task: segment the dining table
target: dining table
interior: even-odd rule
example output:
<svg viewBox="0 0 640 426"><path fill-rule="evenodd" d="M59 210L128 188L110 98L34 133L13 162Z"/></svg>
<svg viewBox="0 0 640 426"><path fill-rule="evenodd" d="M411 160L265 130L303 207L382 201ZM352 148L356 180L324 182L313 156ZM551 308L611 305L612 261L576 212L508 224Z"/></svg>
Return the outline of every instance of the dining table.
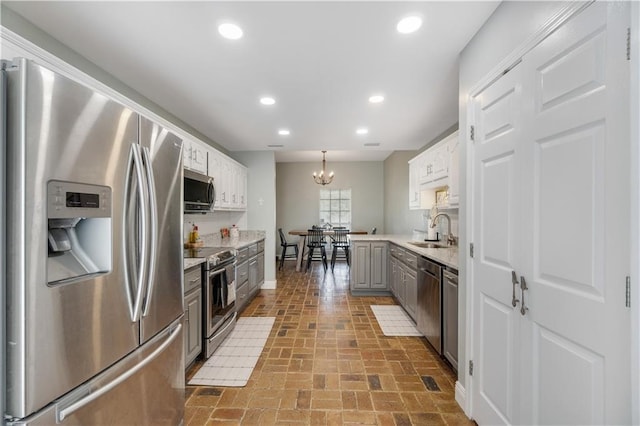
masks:
<svg viewBox="0 0 640 426"><path fill-rule="evenodd" d="M308 234L308 230L290 230L288 234L297 236L299 237L298 244L298 255L296 261L296 270L297 272L301 271L304 258L306 253L305 248L306 238ZM361 235L365 235L369 233L366 231L358 230L350 230L348 234ZM334 230L331 229L327 230L322 229L325 236L331 236L335 234Z"/></svg>

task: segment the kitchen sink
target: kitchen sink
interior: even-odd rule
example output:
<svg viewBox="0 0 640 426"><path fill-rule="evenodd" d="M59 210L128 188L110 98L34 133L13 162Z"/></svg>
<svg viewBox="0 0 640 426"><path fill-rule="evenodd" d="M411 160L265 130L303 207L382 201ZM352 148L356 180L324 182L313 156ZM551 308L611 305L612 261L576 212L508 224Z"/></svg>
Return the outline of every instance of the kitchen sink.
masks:
<svg viewBox="0 0 640 426"><path fill-rule="evenodd" d="M448 248L448 246L443 245L430 242L419 242L411 241L407 243L421 248Z"/></svg>

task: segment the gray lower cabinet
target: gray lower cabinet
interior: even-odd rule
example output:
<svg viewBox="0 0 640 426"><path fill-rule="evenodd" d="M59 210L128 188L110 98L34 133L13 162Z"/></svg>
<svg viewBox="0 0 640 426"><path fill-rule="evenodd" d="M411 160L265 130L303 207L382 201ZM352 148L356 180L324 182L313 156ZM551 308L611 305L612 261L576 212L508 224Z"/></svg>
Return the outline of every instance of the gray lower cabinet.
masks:
<svg viewBox="0 0 640 426"><path fill-rule="evenodd" d="M388 244L385 242L354 242L351 246L350 287L352 293L363 293L367 294L380 293L388 293L389 290L387 248Z"/></svg>
<svg viewBox="0 0 640 426"><path fill-rule="evenodd" d="M250 258L248 265L249 273L249 293L252 294L257 290L258 284L258 263L257 256L253 256L255 257Z"/></svg>
<svg viewBox="0 0 640 426"><path fill-rule="evenodd" d="M443 271L443 280L442 284L443 288L443 354L452 365L457 372L458 365L458 277L456 272L448 269Z"/></svg>
<svg viewBox="0 0 640 426"><path fill-rule="evenodd" d="M237 312L241 312L257 293L264 282L264 239L253 244L238 251L237 281L236 298L236 308Z"/></svg>
<svg viewBox="0 0 640 426"><path fill-rule="evenodd" d="M405 309L414 320L416 319L417 307L417 274L416 270L414 270L404 265L404 287L405 291L404 300L404 305Z"/></svg>
<svg viewBox="0 0 640 426"><path fill-rule="evenodd" d="M417 310L417 255L405 249L394 244L390 244L390 248L391 258L390 262L391 268L390 281L390 285L393 294L404 309L415 321Z"/></svg>
<svg viewBox="0 0 640 426"><path fill-rule="evenodd" d="M185 313L186 329L184 334L185 338L185 366L190 365L202 351L202 293L200 289L196 289L187 294L184 299L186 312Z"/></svg>
<svg viewBox="0 0 640 426"><path fill-rule="evenodd" d="M185 367L189 366L198 356L202 350L202 287L202 264L189 269L184 272L184 289L185 293L184 297L185 317L184 347L185 355Z"/></svg>

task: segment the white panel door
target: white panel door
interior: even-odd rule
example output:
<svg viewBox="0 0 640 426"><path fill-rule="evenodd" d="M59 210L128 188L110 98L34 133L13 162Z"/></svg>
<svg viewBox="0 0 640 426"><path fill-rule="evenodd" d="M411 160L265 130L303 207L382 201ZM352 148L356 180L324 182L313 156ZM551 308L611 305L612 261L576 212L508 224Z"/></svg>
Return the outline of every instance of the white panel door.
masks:
<svg viewBox="0 0 640 426"><path fill-rule="evenodd" d="M475 124L475 135L473 169L473 240L475 244L475 254L473 265L474 292L473 335L474 335L473 416L479 424L509 424L518 422L518 377L519 343L518 338L519 314L512 300L512 272L519 260L517 235L520 227L519 194L518 188L520 183L519 142L522 138L521 87L521 71L518 65L506 75L472 99Z"/></svg>
<svg viewBox="0 0 640 426"><path fill-rule="evenodd" d="M628 67L625 42L628 23L627 4L603 2L594 4L549 37L523 58L523 97L527 102L523 163L523 219L522 235L523 261L520 274L526 278L528 289L519 297L528 309L522 318L523 422L530 424L630 424L630 315L625 305L625 277L628 273L629 176Z"/></svg>

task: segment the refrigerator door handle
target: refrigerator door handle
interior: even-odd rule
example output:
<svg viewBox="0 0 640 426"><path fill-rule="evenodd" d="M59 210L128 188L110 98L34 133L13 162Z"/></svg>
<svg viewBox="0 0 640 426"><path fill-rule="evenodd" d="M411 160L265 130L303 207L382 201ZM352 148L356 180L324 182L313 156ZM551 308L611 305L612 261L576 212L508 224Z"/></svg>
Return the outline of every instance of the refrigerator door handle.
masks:
<svg viewBox="0 0 640 426"><path fill-rule="evenodd" d="M79 409L104 395L135 374L151 362L165 350L176 338L180 333L183 324L179 323L163 343L148 356L134 367L119 376L104 386L78 400L62 409L57 412L58 422L59 424L67 417Z"/></svg>
<svg viewBox="0 0 640 426"><path fill-rule="evenodd" d="M149 149L146 147L141 147L142 156L144 161L147 181L147 186L149 205L148 207L150 215L150 231L148 237L150 241L150 252L147 264L147 288L142 315L143 317L148 315L151 302L155 279L155 270L157 258L158 224L156 189Z"/></svg>
<svg viewBox="0 0 640 426"><path fill-rule="evenodd" d="M137 187L140 199L140 213L141 233L143 240L140 246L140 258L138 264L138 279L136 295L133 311L133 322L140 320L140 315L143 293L145 285L146 266L148 257L147 252L147 246L148 224L147 219L148 215L147 208L147 198L148 190L145 184L145 178L143 174L143 167L141 155L139 150L140 146L136 144L132 144L132 154L137 180Z"/></svg>

